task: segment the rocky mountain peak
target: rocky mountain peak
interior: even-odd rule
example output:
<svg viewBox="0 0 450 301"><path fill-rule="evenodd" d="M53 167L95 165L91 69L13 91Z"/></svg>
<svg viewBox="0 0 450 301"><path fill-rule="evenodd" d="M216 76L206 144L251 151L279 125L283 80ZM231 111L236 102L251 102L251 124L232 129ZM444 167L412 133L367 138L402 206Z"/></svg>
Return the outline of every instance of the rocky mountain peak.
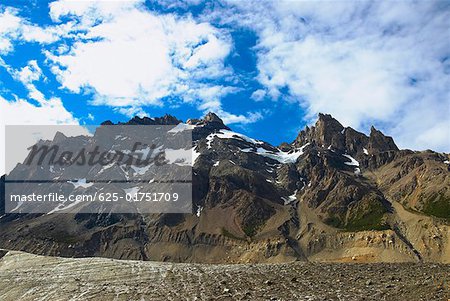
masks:
<svg viewBox="0 0 450 301"><path fill-rule="evenodd" d="M324 148L328 148L342 152L353 156L364 157L364 155L384 152L389 151L397 151L398 148L391 137L385 135L374 127L371 127L370 137L349 127L345 127L337 120L329 114L325 114L319 113L317 122L311 127L306 126L304 130L300 132L293 144L293 146L298 147L310 143L317 145Z"/></svg>
<svg viewBox="0 0 450 301"><path fill-rule="evenodd" d="M62 132L58 131L57 131L53 139L54 144L55 143L59 143L67 139L67 138Z"/></svg>
<svg viewBox="0 0 450 301"><path fill-rule="evenodd" d="M190 125L208 125L214 127L218 129L229 129L223 122L223 120L214 113L213 112L209 112L201 119L188 119L186 123Z"/></svg>
<svg viewBox="0 0 450 301"><path fill-rule="evenodd" d="M208 113L207 113L203 119L206 122L215 122L224 124L223 123L222 119L220 119L215 113L211 112L210 112Z"/></svg>
<svg viewBox="0 0 450 301"><path fill-rule="evenodd" d="M325 144L330 145L335 135L340 135L344 129L341 123L330 115L328 114L324 114L320 113L319 118L315 126L317 134L320 142L325 145Z"/></svg>
<svg viewBox="0 0 450 301"><path fill-rule="evenodd" d="M341 123L334 118L329 114L325 114L319 113L317 121L315 125L310 127L306 126L304 130L300 132L298 136L294 142L295 145L299 146L304 145L307 143L314 143L320 146L329 147L327 146L342 147L343 145L343 132L344 128Z"/></svg>
<svg viewBox="0 0 450 301"><path fill-rule="evenodd" d="M163 115L165 116L152 118L148 117L142 117L136 116L124 123L123 122L119 122L116 124L121 125L176 125L180 123L182 123L182 121L173 116L169 114L168 114ZM114 125L113 121L108 120L103 122L102 121L101 125Z"/></svg>
<svg viewBox="0 0 450 301"><path fill-rule="evenodd" d="M173 116L169 114L166 114L162 117L157 117L153 118L145 117L141 118L137 116L136 115L135 117L126 123L129 125L176 125L182 122L182 121Z"/></svg>
<svg viewBox="0 0 450 301"><path fill-rule="evenodd" d="M164 125L176 125L180 123L182 123L182 121L173 116L169 114L166 114L162 117L157 117L153 119L159 124Z"/></svg>
<svg viewBox="0 0 450 301"><path fill-rule="evenodd" d="M329 114L318 113L318 120L316 123L316 127L318 128L323 127L329 129L334 129L337 131L342 131L343 127L344 128L341 123Z"/></svg>
<svg viewBox="0 0 450 301"><path fill-rule="evenodd" d="M152 118L146 117L140 118L142 117L136 116L124 124L129 125L150 125L154 124L154 120Z"/></svg>
<svg viewBox="0 0 450 301"><path fill-rule="evenodd" d="M394 141L392 137L388 136L385 136L382 132L378 130L373 126L372 125L369 138L368 145L368 150L374 152L396 151L398 151L399 150Z"/></svg>
<svg viewBox="0 0 450 301"><path fill-rule="evenodd" d="M221 130L230 130L230 128L225 125L220 117L219 117L214 113L210 112L201 119L189 119L186 123L190 125L196 125L193 131L193 140L195 141L199 139L203 138L214 132Z"/></svg>

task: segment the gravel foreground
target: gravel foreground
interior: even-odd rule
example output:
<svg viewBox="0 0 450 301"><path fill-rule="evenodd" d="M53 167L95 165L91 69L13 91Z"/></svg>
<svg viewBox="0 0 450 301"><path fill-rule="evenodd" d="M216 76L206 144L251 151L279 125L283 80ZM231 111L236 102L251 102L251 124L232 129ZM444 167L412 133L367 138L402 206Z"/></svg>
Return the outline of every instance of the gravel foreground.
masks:
<svg viewBox="0 0 450 301"><path fill-rule="evenodd" d="M282 264L216 265L196 264L184 264L113 260L102 258L85 258L79 259L39 256L15 251L0 251L0 300L193 300L409 300L432 300L447 301L450 297L450 265L405 263L401 264L332 264L299 262Z"/></svg>

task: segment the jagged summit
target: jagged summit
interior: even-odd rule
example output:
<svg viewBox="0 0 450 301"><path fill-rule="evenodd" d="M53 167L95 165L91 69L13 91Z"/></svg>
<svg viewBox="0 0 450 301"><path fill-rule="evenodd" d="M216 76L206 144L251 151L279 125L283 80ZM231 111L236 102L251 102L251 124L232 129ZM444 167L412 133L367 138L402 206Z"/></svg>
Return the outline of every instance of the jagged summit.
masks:
<svg viewBox="0 0 450 301"><path fill-rule="evenodd" d="M293 144L298 144L303 145L307 143L315 143L321 146L327 146L335 144L338 144L339 136L336 135L342 135L342 133L344 128L341 123L328 114L319 113L317 122L311 128L307 127L302 131L301 131Z"/></svg>
<svg viewBox="0 0 450 301"><path fill-rule="evenodd" d="M308 127L307 125L298 135L293 144L294 146L298 146L310 143L323 147L343 152L353 156L359 156L378 153L395 150L399 150L391 137L385 136L382 132L377 130L372 125L370 136L368 136L363 133L357 131L350 127L345 127L337 120L329 114L325 114L319 113L317 121L314 126Z"/></svg>
<svg viewBox="0 0 450 301"><path fill-rule="evenodd" d="M222 119L212 112L208 112L202 119L188 119L186 123L190 125L196 126L193 132L193 140L195 141L206 137L210 134L217 131L222 130L230 130L230 128L223 123Z"/></svg>
<svg viewBox="0 0 450 301"><path fill-rule="evenodd" d="M182 122L182 121L173 116L169 114L166 114L162 117L157 117L153 118L145 117L141 118L137 116L136 116L129 121L124 124L129 125L176 125Z"/></svg>
<svg viewBox="0 0 450 301"><path fill-rule="evenodd" d="M121 125L176 125L180 123L182 123L182 121L173 116L169 114L167 114L163 115L165 116L152 118L148 117L142 117L136 116L126 122L119 122L116 124ZM113 121L108 120L106 121L101 123L101 125L114 125Z"/></svg>
<svg viewBox="0 0 450 301"><path fill-rule="evenodd" d="M356 156L360 156L364 154L371 153L371 154L389 151L398 150L392 137L386 136L380 131L371 126L370 137L357 131L350 127L345 127L336 119L329 114L319 113L315 125L310 127L306 126L298 135L292 144L282 143L279 148L287 150L307 144L311 144ZM200 119L187 119L186 124L197 126L194 132L194 141L205 137L210 133L221 130L231 130L216 113L210 112ZM183 122L170 114L167 114L162 117L156 117L152 118L135 116L129 121L124 123L120 122L117 124L134 125L176 125ZM115 124L108 120L102 123L102 125L111 125Z"/></svg>
<svg viewBox="0 0 450 301"><path fill-rule="evenodd" d="M203 119L206 122L212 122L223 123L222 119L219 118L215 113L211 112L207 113Z"/></svg>
<svg viewBox="0 0 450 301"><path fill-rule="evenodd" d="M224 123L222 119L216 114L212 112L208 112L202 119L188 119L186 123L192 125L204 125L206 124L213 125L219 129L220 128L225 129L225 128L229 129L228 128Z"/></svg>
<svg viewBox="0 0 450 301"><path fill-rule="evenodd" d="M392 137L388 136L385 136L382 132L378 130L373 126L371 126L371 127L368 146L369 151L377 151L381 152L388 151L395 151L399 150L394 141Z"/></svg>
<svg viewBox="0 0 450 301"><path fill-rule="evenodd" d="M54 143L58 143L68 138L67 137L67 136L62 133L63 132L57 131L54 136L53 141Z"/></svg>
<svg viewBox="0 0 450 301"><path fill-rule="evenodd" d="M118 122L117 125L176 125L183 122L183 121L169 114L165 114L164 116L160 117L142 117L136 116L126 122ZM185 124L202 126L210 130L216 130L225 129L229 130L229 127L226 126L218 115L212 112L208 112L203 118L199 119L188 119ZM108 120L101 123L101 125L113 125L116 124L109 120Z"/></svg>

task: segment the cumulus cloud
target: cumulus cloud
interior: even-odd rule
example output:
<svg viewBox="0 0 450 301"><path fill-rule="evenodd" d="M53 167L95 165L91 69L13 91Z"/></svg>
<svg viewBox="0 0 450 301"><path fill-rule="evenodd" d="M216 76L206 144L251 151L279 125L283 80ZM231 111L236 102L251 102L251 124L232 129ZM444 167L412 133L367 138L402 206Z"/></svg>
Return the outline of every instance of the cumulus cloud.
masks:
<svg viewBox="0 0 450 301"><path fill-rule="evenodd" d="M11 42L11 38L18 36L17 29L21 21L19 17L17 17L11 9L5 9L2 11L0 11L0 54L6 53L12 50L13 46Z"/></svg>
<svg viewBox="0 0 450 301"><path fill-rule="evenodd" d="M221 117L225 124L233 124L235 123L244 125L246 124L250 124L260 120L264 118L261 112L251 112L247 114L243 115L244 114L232 114L228 112L221 109L220 110L216 110L217 114Z"/></svg>
<svg viewBox="0 0 450 301"><path fill-rule="evenodd" d="M202 85L186 88L185 95L186 99L202 99L197 108L205 114L209 112L214 112L223 120L225 124L247 124L254 123L264 118L260 112L249 112L246 114L234 114L224 110L220 99L227 95L237 93L241 90L240 89L233 87L216 86L210 87Z"/></svg>
<svg viewBox="0 0 450 301"><path fill-rule="evenodd" d="M36 100L37 104L17 97L12 100L0 96L0 143L4 145L4 125L25 124L36 125L79 124L79 120L66 110L60 98L48 98L36 87L36 83L48 80L38 64L45 64L56 76L62 87L72 92L92 95L91 104L112 106L113 110L129 117L147 115L142 106L164 106L179 105L180 101L191 104L203 111L212 110L223 116L228 123L248 123L261 119L260 113L232 114L222 108L221 98L230 93L235 93L238 89L225 83L224 77L233 77L233 71L223 63L233 47L229 33L206 22L199 22L190 17L181 17L171 14L161 15L146 9L142 1L60 1L50 2L49 11L53 24L45 25L34 24L21 16L19 10L11 7L0 7L0 55L12 54L17 43L40 43L43 47L43 53L47 58L44 62L31 59L24 67L10 66L0 57L0 65L17 81L22 83L28 92L28 98ZM5 172L3 147L2 146L0 173ZM35 141L23 141L30 144ZM94 116L87 116L91 121ZM80 133L87 132L81 128Z"/></svg>
<svg viewBox="0 0 450 301"><path fill-rule="evenodd" d="M32 104L25 100L20 99L9 101L0 96L0 145L5 146L5 125L78 125L79 123L77 119L73 117L71 113L66 110L59 98L52 98L38 106ZM52 138L56 132L56 128L49 127L46 131L46 136L34 137L30 135L21 135L20 139L14 144L16 145L14 157L23 160L27 153L26 148L33 144L39 139L48 139ZM5 147L0 147L0 174L10 171L18 161L13 160L9 158L5 161ZM66 128L70 131L65 134L88 134L87 130L81 127Z"/></svg>
<svg viewBox="0 0 450 301"><path fill-rule="evenodd" d="M251 94L251 99L256 100L254 101L259 101L263 100L267 93L265 90L259 89L255 91Z"/></svg>
<svg viewBox="0 0 450 301"><path fill-rule="evenodd" d="M18 78L22 83L27 84L31 83L31 82L39 80L42 76L42 71L38 64L36 60L30 60L27 65L27 66L23 67L17 74Z"/></svg>
<svg viewBox="0 0 450 301"><path fill-rule="evenodd" d="M59 40L64 36L70 36L70 28L72 24L59 25L46 27L41 27L33 24L22 18L18 14L18 10L10 7L0 7L0 54L8 54L14 49L13 44L14 41L19 40L26 42L35 42L44 44L48 44Z"/></svg>
<svg viewBox="0 0 450 301"><path fill-rule="evenodd" d="M41 69L38 64L36 60L30 60L26 66L21 68L20 70L16 70L10 66L0 62L0 65L3 65L10 74L14 78L19 81L25 86L28 91L28 97L37 101L40 103L45 104L47 101L43 93L37 89L33 82L37 81L41 79L45 80L47 78L43 74Z"/></svg>
<svg viewBox="0 0 450 301"><path fill-rule="evenodd" d="M60 98L51 98L44 104L40 106L35 106L25 100L19 99L12 101L8 101L1 97L0 96L1 120L3 124L17 125L24 124L48 125L55 124L78 124L78 120L72 116L72 114L65 109Z"/></svg>
<svg viewBox="0 0 450 301"><path fill-rule="evenodd" d="M231 51L232 43L229 33L218 29L205 22L200 23L189 17L182 18L171 14L159 15L144 8L140 1L122 2L85 2L57 1L50 4L50 14L54 21L59 21L64 17L73 20L77 25L72 30L80 29L75 42L67 48L45 52L52 65L52 69L63 86L75 93L94 93L93 104L114 106L118 112L128 116L135 114L143 115L142 106L162 106L171 104L171 98L180 99L184 102L198 104L203 107L208 103L221 101L222 97L237 88L214 83L217 79L222 80L226 76L232 75L232 70L224 66L224 61ZM220 105L215 108L223 111Z"/></svg>
<svg viewBox="0 0 450 301"><path fill-rule="evenodd" d="M430 148L446 151L450 149L450 126L449 122L450 108L450 47L449 43L450 7L441 1L363 2L330 1L326 2L296 1L231 1L227 2L235 9L208 14L206 19L217 19L221 22L250 28L257 33L258 80L264 85L272 99L284 98L283 89L287 89L307 111L307 120L314 120L318 112L329 112L347 125L366 130L370 123L375 123L388 133L396 137L401 146L419 149Z"/></svg>
<svg viewBox="0 0 450 301"><path fill-rule="evenodd" d="M11 100L7 100L0 95L0 147L0 174L8 172L19 162L24 159L27 153L27 148L39 139L51 139L58 130L68 134L88 134L87 130L82 127L55 128L50 125L79 125L79 120L66 110L60 98L55 97L47 99L43 93L35 87L34 82L45 78L36 60L29 61L26 66L19 69L15 69L6 63L0 57L0 66L6 69L14 79L21 82L28 91L28 97L37 101L39 104L33 104L26 100L17 98ZM5 125L49 125L44 134L39 136L27 135L21 135L20 139L15 139L15 145L14 152L9 154L8 161L5 157ZM10 156L14 154L14 159Z"/></svg>
<svg viewBox="0 0 450 301"><path fill-rule="evenodd" d="M115 108L115 111L130 118L135 117L133 116L144 117L149 115L142 109L143 108L130 106L131 107L121 107Z"/></svg>

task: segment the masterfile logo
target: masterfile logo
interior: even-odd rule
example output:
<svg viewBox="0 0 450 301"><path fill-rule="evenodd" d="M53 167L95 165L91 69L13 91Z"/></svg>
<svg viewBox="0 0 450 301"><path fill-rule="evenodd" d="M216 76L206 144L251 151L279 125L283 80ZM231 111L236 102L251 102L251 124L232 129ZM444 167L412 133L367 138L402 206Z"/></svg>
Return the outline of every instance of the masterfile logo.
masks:
<svg viewBox="0 0 450 301"><path fill-rule="evenodd" d="M172 131L176 125L168 126L99 125L92 130L91 135L66 136L67 128L59 126L55 130L42 126L7 126L6 160L16 160L20 162L6 177L5 182L6 202L5 207L7 212L22 213L74 212L81 213L192 213L192 132L188 129ZM23 145L14 137L43 136L43 132L57 132L52 139L41 139L27 147L25 158L17 159L18 149Z"/></svg>

